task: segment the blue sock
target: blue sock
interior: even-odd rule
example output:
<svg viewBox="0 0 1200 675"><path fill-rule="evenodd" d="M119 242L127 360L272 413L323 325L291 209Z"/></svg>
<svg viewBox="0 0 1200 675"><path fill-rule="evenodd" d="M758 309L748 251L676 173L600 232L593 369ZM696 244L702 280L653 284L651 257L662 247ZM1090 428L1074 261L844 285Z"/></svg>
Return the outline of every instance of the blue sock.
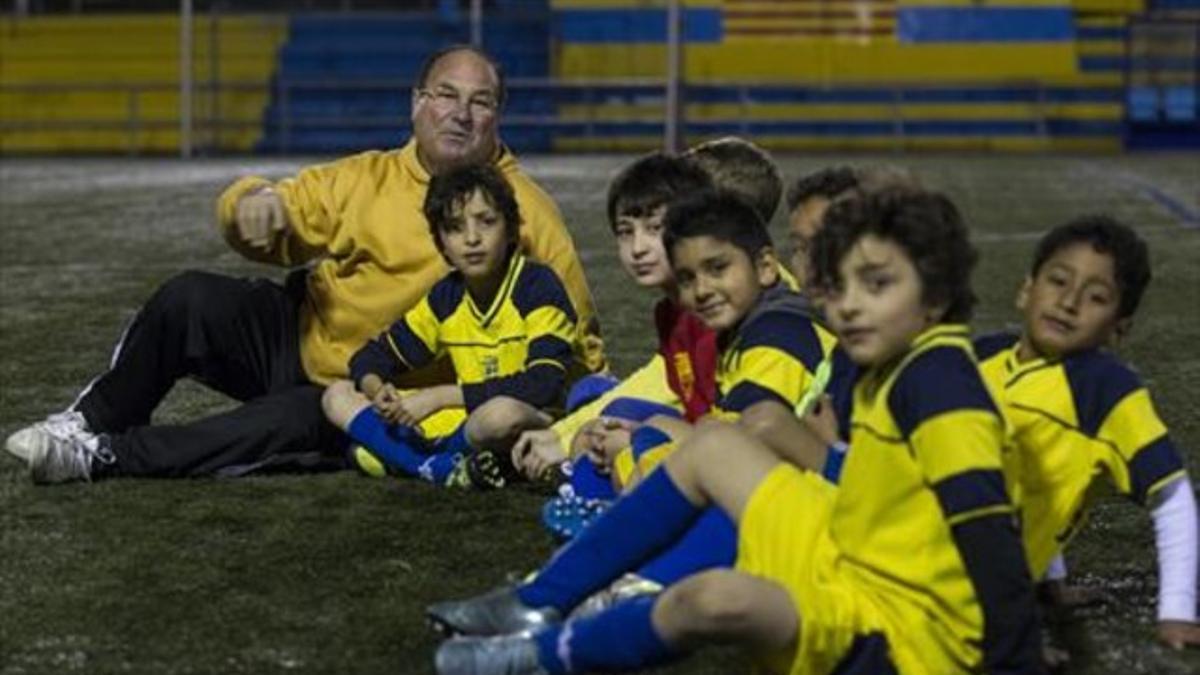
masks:
<svg viewBox="0 0 1200 675"><path fill-rule="evenodd" d="M576 495L586 499L600 499L611 500L616 498L617 494L612 485L610 476L600 474L590 458L584 456L573 462L570 483Z"/></svg>
<svg viewBox="0 0 1200 675"><path fill-rule="evenodd" d="M724 511L718 507L709 507L684 536L672 547L639 569L637 575L667 586L695 573L708 569L734 566L737 553L737 531L733 523Z"/></svg>
<svg viewBox="0 0 1200 675"><path fill-rule="evenodd" d="M553 675L575 672L606 672L636 670L665 663L674 657L675 653L662 639L654 628L651 618L656 596L642 596L620 603L596 615L577 620L542 632L535 636L539 652L539 664Z"/></svg>
<svg viewBox="0 0 1200 675"><path fill-rule="evenodd" d="M390 425L372 408L366 408L353 418L347 429L348 434L367 448L389 466L408 475L419 477L430 482L442 484L461 456L455 453L428 454L421 451L425 443L413 430L403 425Z"/></svg>
<svg viewBox="0 0 1200 675"><path fill-rule="evenodd" d="M433 444L433 452L437 454L444 453L456 453L465 456L471 453L473 449L467 439L466 430L466 424L462 423L452 434L437 439Z"/></svg>
<svg viewBox="0 0 1200 675"><path fill-rule="evenodd" d="M554 607L565 614L594 592L604 587L624 573L633 570L672 544L686 532L702 511L687 500L664 469L653 472L632 491L618 500L578 536L559 551L533 580L517 588L518 598L530 607Z"/></svg>

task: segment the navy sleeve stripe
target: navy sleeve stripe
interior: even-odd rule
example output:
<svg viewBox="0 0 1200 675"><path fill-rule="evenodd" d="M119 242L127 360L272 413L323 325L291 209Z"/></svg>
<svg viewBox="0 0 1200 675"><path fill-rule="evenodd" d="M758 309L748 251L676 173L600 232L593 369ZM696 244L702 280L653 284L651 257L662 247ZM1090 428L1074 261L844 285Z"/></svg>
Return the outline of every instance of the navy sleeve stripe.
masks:
<svg viewBox="0 0 1200 675"><path fill-rule="evenodd" d="M539 307L550 306L558 308L573 322L577 321L575 310L561 281L551 268L528 260L522 270L522 277L517 282L512 292L511 298L514 305L523 318Z"/></svg>
<svg viewBox="0 0 1200 675"><path fill-rule="evenodd" d="M668 443L672 440L670 436L664 432L652 426L641 426L632 433L630 441L632 452L635 458L639 458L650 450Z"/></svg>
<svg viewBox="0 0 1200 675"><path fill-rule="evenodd" d="M561 403L565 392L565 374L561 368L545 364L537 364L519 373L512 375L491 379L478 383L461 385L466 409L469 413L496 396L508 396L540 409Z"/></svg>
<svg viewBox="0 0 1200 675"><path fill-rule="evenodd" d="M1007 505L1009 501L1006 491L1002 473L998 470L977 469L960 473L940 481L933 486L944 514L948 519L957 515L990 507Z"/></svg>
<svg viewBox="0 0 1200 675"><path fill-rule="evenodd" d="M838 662L832 672L836 675L897 675L898 671L891 659L891 650L886 636L880 631L857 635L851 644L850 648Z"/></svg>
<svg viewBox="0 0 1200 675"><path fill-rule="evenodd" d="M965 521L951 527L953 537L982 609L984 621L983 652L983 671L990 673L1042 673L1041 639L1032 584L1017 528L1010 514L995 514Z"/></svg>
<svg viewBox="0 0 1200 675"><path fill-rule="evenodd" d="M1117 404L1127 396L1141 387L1141 383L1135 374L1111 355L1096 350L1067 358L1063 364L1073 399L1080 428L1088 435L1094 437L1109 414Z"/></svg>
<svg viewBox="0 0 1200 675"><path fill-rule="evenodd" d="M945 346L933 348L916 357L904 370L894 385L889 397L889 407L904 437L908 437L923 422L948 411L970 409L997 412L995 405L983 382L975 363L959 348Z"/></svg>
<svg viewBox="0 0 1200 675"><path fill-rule="evenodd" d="M742 329L742 337L739 349L744 351L753 347L764 346L776 348L789 354L801 361L810 372L814 372L825 356L820 340L811 320L797 313L776 311L764 314Z"/></svg>
<svg viewBox="0 0 1200 675"><path fill-rule="evenodd" d="M773 390L748 381L742 381L735 386L731 392L721 398L717 405L723 410L731 412L741 412L753 405L765 400L774 400L790 408L792 404Z"/></svg>
<svg viewBox="0 0 1200 675"><path fill-rule="evenodd" d="M397 325L388 333L408 366L413 369L422 367L433 360L433 354L403 321Z"/></svg>
<svg viewBox="0 0 1200 675"><path fill-rule="evenodd" d="M435 284L428 294L428 301L431 309L439 322L444 322L457 308L461 304L465 290L465 286L460 273L453 272Z"/></svg>
<svg viewBox="0 0 1200 675"><path fill-rule="evenodd" d="M973 347L977 358L980 362L988 359L1002 351L1011 347L1016 343L1019 338L1019 334L1007 331L980 336L973 341Z"/></svg>
<svg viewBox="0 0 1200 675"><path fill-rule="evenodd" d="M1165 434L1136 453L1130 464L1132 495L1139 503L1144 503L1149 490L1163 479L1184 469L1181 457L1167 434Z"/></svg>
<svg viewBox="0 0 1200 675"><path fill-rule="evenodd" d="M544 335L531 341L527 348L527 361L542 359L551 359L561 361L565 363L569 362L572 353L570 343L554 335Z"/></svg>
<svg viewBox="0 0 1200 675"><path fill-rule="evenodd" d="M850 422L853 410L853 390L858 378L860 370L841 346L835 348L832 354L833 371L830 381L826 388L826 392L831 398L838 423L839 434L844 441L849 439Z"/></svg>
<svg viewBox="0 0 1200 675"><path fill-rule="evenodd" d="M399 363L389 349L383 346L383 338L369 341L352 356L349 362L349 374L356 387L367 374L374 374L386 380L392 379L401 372L404 365Z"/></svg>
<svg viewBox="0 0 1200 675"><path fill-rule="evenodd" d="M663 415L681 419L680 412L667 405L651 401L629 397L619 397L614 399L605 406L601 412L602 416L614 417L630 421L643 422L656 415Z"/></svg>

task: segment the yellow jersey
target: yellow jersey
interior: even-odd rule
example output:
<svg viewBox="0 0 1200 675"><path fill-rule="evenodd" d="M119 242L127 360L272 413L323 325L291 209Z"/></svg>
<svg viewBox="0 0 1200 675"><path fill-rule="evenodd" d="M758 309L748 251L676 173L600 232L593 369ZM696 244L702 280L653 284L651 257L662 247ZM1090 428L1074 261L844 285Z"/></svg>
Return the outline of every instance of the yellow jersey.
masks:
<svg viewBox="0 0 1200 675"><path fill-rule="evenodd" d="M862 371L854 384L849 447L829 521L829 537L837 552L835 565L853 586L863 591L892 633L893 658L904 672L968 671L1015 663L1037 663L1040 656L1032 593L1015 521L1015 509L1005 489L1002 459L1005 423L979 372L965 325L938 325L917 336L908 352L892 365Z"/></svg>
<svg viewBox="0 0 1200 675"><path fill-rule="evenodd" d="M496 396L507 395L541 409L562 404L576 320L564 287L549 267L528 260L517 252L510 257L506 274L489 307L477 307L460 272L452 272L434 286L430 293L385 332L361 348L351 360L350 370L356 384L369 372L391 382L402 374L428 365L441 356L449 356L462 391L467 412Z"/></svg>
<svg viewBox="0 0 1200 675"><path fill-rule="evenodd" d="M1143 505L1155 491L1184 473L1183 462L1139 377L1109 352L1093 350L1057 359L1036 358L1022 363L1018 357L1019 336L1008 333L982 337L974 343L984 377L997 393L1011 427L1010 478L1020 496L1024 545L1033 575L1041 578L1053 558L1077 530L1102 478L1120 493Z"/></svg>
<svg viewBox="0 0 1200 675"><path fill-rule="evenodd" d="M293 267L313 261L300 313L300 355L305 372L313 382L324 384L347 376L347 363L356 349L388 326L391 321L413 307L449 269L436 247L422 209L430 176L418 159L414 140L400 148L387 151L370 151L303 169L295 176L275 182L252 176L240 179L222 193L217 206L218 227L233 248L251 260ZM552 199L523 172L515 156L503 148L494 163L512 186L522 215L521 250L551 267L562 280L579 318L572 343L582 368L593 372L606 368L593 300L575 246ZM237 238L235 224L236 204L243 195L270 185L281 195L291 228L269 254L250 247Z"/></svg>

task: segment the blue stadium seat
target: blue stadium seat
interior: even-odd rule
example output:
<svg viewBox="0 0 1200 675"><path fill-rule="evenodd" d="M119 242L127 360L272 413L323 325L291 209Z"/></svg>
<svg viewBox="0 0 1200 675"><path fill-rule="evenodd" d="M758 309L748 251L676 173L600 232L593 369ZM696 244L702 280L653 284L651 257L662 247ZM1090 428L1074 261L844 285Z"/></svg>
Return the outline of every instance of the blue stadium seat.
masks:
<svg viewBox="0 0 1200 675"><path fill-rule="evenodd" d="M394 147L407 136L411 101L408 85L417 75L424 58L440 47L469 41L470 29L466 12L436 13L374 13L369 15L307 14L291 18L288 41L281 50L271 101L264 113L264 135L259 151L345 152L374 147ZM550 13L548 0L497 0L496 9L488 14L484 39L486 48L501 64L509 78L548 78L550 69L549 36ZM511 115L536 116L552 115L557 108L552 93L543 87L518 91L511 99L506 112ZM506 125L503 134L508 145L519 151L545 151L551 148L551 133L542 124ZM285 106L287 135L283 137ZM280 100L286 87L287 101Z"/></svg>
<svg viewBox="0 0 1200 675"><path fill-rule="evenodd" d="M1165 90L1165 109L1167 121L1175 122L1197 122L1197 93L1195 87L1183 86L1174 86Z"/></svg>

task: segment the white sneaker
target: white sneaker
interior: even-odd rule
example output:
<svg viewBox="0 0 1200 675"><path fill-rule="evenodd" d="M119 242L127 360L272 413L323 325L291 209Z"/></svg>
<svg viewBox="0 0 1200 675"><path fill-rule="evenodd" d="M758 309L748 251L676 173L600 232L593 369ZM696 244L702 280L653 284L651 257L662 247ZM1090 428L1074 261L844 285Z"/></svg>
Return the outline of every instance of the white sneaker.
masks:
<svg viewBox="0 0 1200 675"><path fill-rule="evenodd" d="M35 429L51 437L67 440L79 437L86 437L92 435L85 418L80 412L69 410L49 415L42 421L20 430L11 435L6 441L6 450L29 463L34 449L38 443L36 439L38 435L31 432Z"/></svg>
<svg viewBox="0 0 1200 675"><path fill-rule="evenodd" d="M98 458L102 461L111 461L111 452L103 445L100 437L89 432L77 429L68 434L66 424L54 425L46 423L38 423L17 431L6 439L5 448L9 453L25 461L28 465L31 477L35 483L58 483L73 480L90 480L92 460Z"/></svg>
<svg viewBox="0 0 1200 675"><path fill-rule="evenodd" d="M86 419L82 413L74 410L68 410L49 415L39 424L44 427L46 431L53 435L63 438L92 434Z"/></svg>

